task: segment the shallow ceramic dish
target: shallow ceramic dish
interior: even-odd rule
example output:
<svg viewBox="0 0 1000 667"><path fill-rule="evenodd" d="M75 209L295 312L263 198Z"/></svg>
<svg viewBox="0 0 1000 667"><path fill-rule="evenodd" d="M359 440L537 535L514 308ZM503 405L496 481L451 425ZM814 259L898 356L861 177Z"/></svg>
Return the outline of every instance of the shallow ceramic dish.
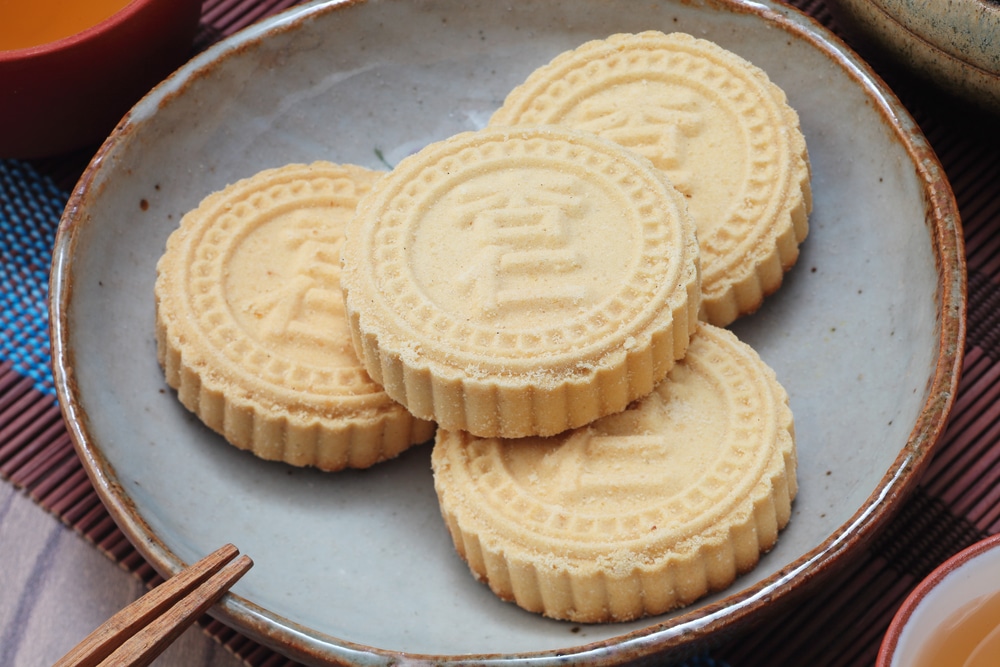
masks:
<svg viewBox="0 0 1000 667"><path fill-rule="evenodd" d="M903 667L916 664L921 656L926 664L933 664L932 650L940 654L941 632L955 632L955 624L964 618L967 624L977 606L989 621L1000 622L1000 618L990 617L997 610L996 597L1000 592L1000 533L984 539L966 548L939 566L913 589L895 615L881 645L876 667ZM981 640L986 638L968 630L969 636ZM951 654L957 665L960 656ZM979 665L986 662L981 655ZM994 648L997 642L991 639Z"/></svg>
<svg viewBox="0 0 1000 667"><path fill-rule="evenodd" d="M859 39L935 85L995 113L1000 112L1000 51L997 47L1000 36L1000 6L993 0L951 0L947 3L936 0L829 0L830 9L838 23Z"/></svg>
<svg viewBox="0 0 1000 667"><path fill-rule="evenodd" d="M61 403L81 456L112 515L153 565L166 574L231 540L257 564L212 613L253 638L307 663L381 664L519 660L531 664L610 663L688 649L779 608L868 542L913 484L943 428L957 385L964 336L965 280L960 224L948 182L915 124L868 68L812 20L786 7L757 2L588 0L493 2L375 0L307 5L250 29L202 54L138 104L90 165L71 198L58 236L51 285L53 356ZM725 591L675 614L624 624L585 626L548 620L501 601L473 579L454 551L438 510L425 445L367 471L326 474L261 461L222 442L179 405L157 366L153 330L155 264L180 217L213 190L267 167L322 158L383 168L433 140L483 125L508 91L556 53L609 32L651 29L681 30L714 40L765 68L799 111L812 158L815 211L798 266L759 312L734 326L739 335L757 348L790 392L799 442L800 489L790 526L758 568Z"/></svg>

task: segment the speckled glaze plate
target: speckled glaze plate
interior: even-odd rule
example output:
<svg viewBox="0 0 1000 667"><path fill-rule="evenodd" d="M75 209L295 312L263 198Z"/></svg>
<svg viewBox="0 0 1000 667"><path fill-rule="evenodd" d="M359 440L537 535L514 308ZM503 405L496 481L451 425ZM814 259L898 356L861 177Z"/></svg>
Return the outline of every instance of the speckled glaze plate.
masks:
<svg viewBox="0 0 1000 667"><path fill-rule="evenodd" d="M997 47L996 36L1000 27L1000 5L994 0L950 0L946 3L935 0L828 0L829 9L834 14L839 25L857 40L946 91L966 99L995 114L1000 112L1000 51Z"/></svg>
<svg viewBox="0 0 1000 667"><path fill-rule="evenodd" d="M309 4L259 24L198 56L139 103L102 147L72 195L57 240L51 286L53 354L60 400L81 457L111 514L160 573L169 574L229 541L257 563L212 613L233 628L304 663L377 665L454 663L613 664L650 655L677 655L780 609L869 542L912 486L944 428L961 367L965 309L965 277L960 224L948 182L914 122L864 64L810 18L778 4L732 0L540 0L534 1L376 0ZM721 593L674 614L622 624L584 626L541 618L494 597L457 558L436 505L426 445L366 471L329 474L261 461L224 443L180 406L157 365L153 332L155 263L182 215L210 192L265 168L320 159L384 168L431 141L482 125L512 87L558 52L612 32L677 29L716 41L767 70L800 113L812 160L815 207L799 263L762 309L733 328L762 354L790 393L798 437L800 489L790 525L758 568Z"/></svg>

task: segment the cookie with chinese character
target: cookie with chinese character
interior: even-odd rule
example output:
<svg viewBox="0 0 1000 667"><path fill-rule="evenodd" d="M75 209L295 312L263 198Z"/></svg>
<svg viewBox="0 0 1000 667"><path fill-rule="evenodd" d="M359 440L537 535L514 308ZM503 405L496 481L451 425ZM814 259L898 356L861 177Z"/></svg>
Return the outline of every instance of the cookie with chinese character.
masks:
<svg viewBox="0 0 1000 667"><path fill-rule="evenodd" d="M339 284L340 254L344 229L359 200L382 175L357 166L317 162L265 170L208 196L184 218L168 240L165 253L158 262L155 289L158 358L181 403L231 443L262 458L328 470L369 467L433 436L434 424L413 417L369 377L353 350Z"/></svg>
<svg viewBox="0 0 1000 667"><path fill-rule="evenodd" d="M784 275L797 261L800 245L808 234L808 215L811 209L810 163L797 114L788 104L784 92L758 67L713 43L681 33L620 34L590 42L562 54L532 73L523 84L512 90L490 121L491 125L561 124L601 135L648 157L687 198L689 210L697 225L702 260L702 319L722 327L759 307L783 282Z"/></svg>
<svg viewBox="0 0 1000 667"><path fill-rule="evenodd" d="M402 161L364 196L346 234L341 281L356 350L372 377L415 415L449 428L486 436L550 435L624 409L630 402L650 392L685 350L697 316L700 290L697 240L683 197L648 160L594 135L557 126L471 131L431 145Z"/></svg>
<svg viewBox="0 0 1000 667"><path fill-rule="evenodd" d="M770 368L729 330L702 323L692 339L687 354L651 394L622 412L551 438L478 438L459 431L438 430L432 454L435 486L443 516L457 551L477 579L487 584L495 594L530 611L554 618L589 623L623 621L670 611L730 585L738 575L756 567L761 553L771 549L789 520L797 488L794 424L786 393Z"/></svg>

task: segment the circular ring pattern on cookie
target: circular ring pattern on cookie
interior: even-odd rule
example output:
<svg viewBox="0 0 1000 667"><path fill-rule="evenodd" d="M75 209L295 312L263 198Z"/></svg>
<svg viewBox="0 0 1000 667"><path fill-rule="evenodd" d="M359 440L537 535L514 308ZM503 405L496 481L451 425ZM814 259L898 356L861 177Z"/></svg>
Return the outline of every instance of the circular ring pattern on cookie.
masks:
<svg viewBox="0 0 1000 667"><path fill-rule="evenodd" d="M269 169L211 196L187 216L168 243L168 252L160 263L159 316L177 330L181 351L191 366L209 359L214 370L201 380L208 383L221 372L253 395L262 386L290 411L316 410L333 417L335 412L397 407L368 376L353 350L339 286L339 254L345 225L360 198L382 174L359 167L318 164ZM164 286L168 283L178 286L176 295Z"/></svg>
<svg viewBox="0 0 1000 667"><path fill-rule="evenodd" d="M702 279L705 296L712 295L724 275L754 269L742 265L746 256L761 243L773 244L774 227L786 214L787 198L794 195L797 163L807 178L802 156L805 141L794 143L782 128L790 117L798 125L793 111L784 104L784 94L752 64L712 43L679 33L667 35L653 31L592 41L562 54L533 72L524 83L513 90L491 119L490 126L560 124L598 134L647 156L687 196L689 209L696 223L702 251Z"/></svg>
<svg viewBox="0 0 1000 667"><path fill-rule="evenodd" d="M420 356L454 367L514 373L541 370L576 357L591 360L625 345L629 338L648 339L688 299L686 285L697 279L697 244L681 198L647 162L596 136L559 127L472 131L432 145L400 163L361 204L347 235L344 284L350 311L356 303L365 330L375 332L381 346L418 347Z"/></svg>
<svg viewBox="0 0 1000 667"><path fill-rule="evenodd" d="M692 338L688 352L653 393L621 413L603 418L592 424L551 438L481 439L459 431L438 431L433 457L436 481L445 511L454 515L461 529L475 535L480 543L521 553L549 554L565 560L602 558L627 550L642 562L672 553L689 554L697 551L700 539L712 532L724 541L755 527L757 504L767 500L778 486L786 482L794 496L795 459L792 416L785 391L754 351L726 330L703 324Z"/></svg>

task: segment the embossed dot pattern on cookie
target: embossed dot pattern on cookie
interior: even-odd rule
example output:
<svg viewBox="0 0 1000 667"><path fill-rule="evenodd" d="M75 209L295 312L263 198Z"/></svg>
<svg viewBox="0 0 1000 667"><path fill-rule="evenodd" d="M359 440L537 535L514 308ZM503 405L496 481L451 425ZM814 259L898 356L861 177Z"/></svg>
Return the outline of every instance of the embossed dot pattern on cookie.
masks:
<svg viewBox="0 0 1000 667"><path fill-rule="evenodd" d="M592 149L586 142L553 141L542 137L519 141L496 134L488 140L442 147L441 155L412 175L401 165L393 180L401 186L381 195L379 226L367 228L379 261L371 263L372 274L387 301L413 308L417 315L406 322L421 337L444 331L454 333L448 342L465 350L519 358L522 349L543 347L560 352L593 344L593 340L622 328L637 318L650 319L664 296L655 294L657 281L676 285L684 268L675 261L671 249L683 245L684 230L676 201L662 195L664 188L651 173L638 171L614 151ZM654 291L653 304L637 296ZM666 215L658 208L665 203L669 208Z"/></svg>
<svg viewBox="0 0 1000 667"><path fill-rule="evenodd" d="M386 386L386 391L419 416L481 433L494 429L504 402L547 401L546 392L562 394L564 382L616 384L615 395L588 397L593 408L556 425L538 425L538 414L509 427L524 434L554 432L618 410L652 388L650 377L661 378L686 346L699 298L697 244L681 195L646 161L595 135L551 127L465 133L428 147L398 165L361 203L348 229L342 280L356 344L370 373ZM479 382L483 418L466 419L461 413L470 405L466 382ZM629 387L628 366L642 387ZM642 369L632 367L647 354L651 355ZM504 396L505 388L521 394Z"/></svg>
<svg viewBox="0 0 1000 667"><path fill-rule="evenodd" d="M376 178L375 171L366 180L335 173L277 173L198 212L201 223L185 238L192 269L183 283L189 313L198 323L197 330L213 351L231 363L231 369L298 392L330 393L381 392L379 387L369 381L363 389L365 374L352 350L339 285L339 254L344 228L358 200Z"/></svg>
<svg viewBox="0 0 1000 667"><path fill-rule="evenodd" d="M707 321L724 326L738 315L756 309L762 298L780 285L782 272L796 262L799 244L807 234L807 214L811 206L808 157L795 112L786 103L784 93L759 69L715 44L678 33L649 32L591 41L537 69L522 85L513 90L491 119L490 125L562 124L601 135L649 158L686 195L689 209L697 224L702 256L703 284Z"/></svg>
<svg viewBox="0 0 1000 667"><path fill-rule="evenodd" d="M177 389L179 400L229 441L264 458L332 470L348 467L366 467L430 438L434 425L414 419L370 378L354 352L339 283L341 246L345 227L360 200L382 173L353 166L319 162L266 170L211 195L186 216L168 241L166 253L159 262L156 288L158 353L169 385Z"/></svg>
<svg viewBox="0 0 1000 667"><path fill-rule="evenodd" d="M755 564L761 551L768 550L787 521L796 489L793 421L785 390L755 352L728 331L704 323L694 335L687 354L652 393L623 412L551 438L485 439L454 431L439 430L432 458L440 503L458 550L500 596L547 615L584 621L618 620L648 613L660 613L723 586ZM597 595L605 606L589 609L580 596L596 580L609 589ZM617 586L635 593L617 610L608 607ZM709 573L706 580L683 581L689 572ZM650 602L671 591L663 603Z"/></svg>

